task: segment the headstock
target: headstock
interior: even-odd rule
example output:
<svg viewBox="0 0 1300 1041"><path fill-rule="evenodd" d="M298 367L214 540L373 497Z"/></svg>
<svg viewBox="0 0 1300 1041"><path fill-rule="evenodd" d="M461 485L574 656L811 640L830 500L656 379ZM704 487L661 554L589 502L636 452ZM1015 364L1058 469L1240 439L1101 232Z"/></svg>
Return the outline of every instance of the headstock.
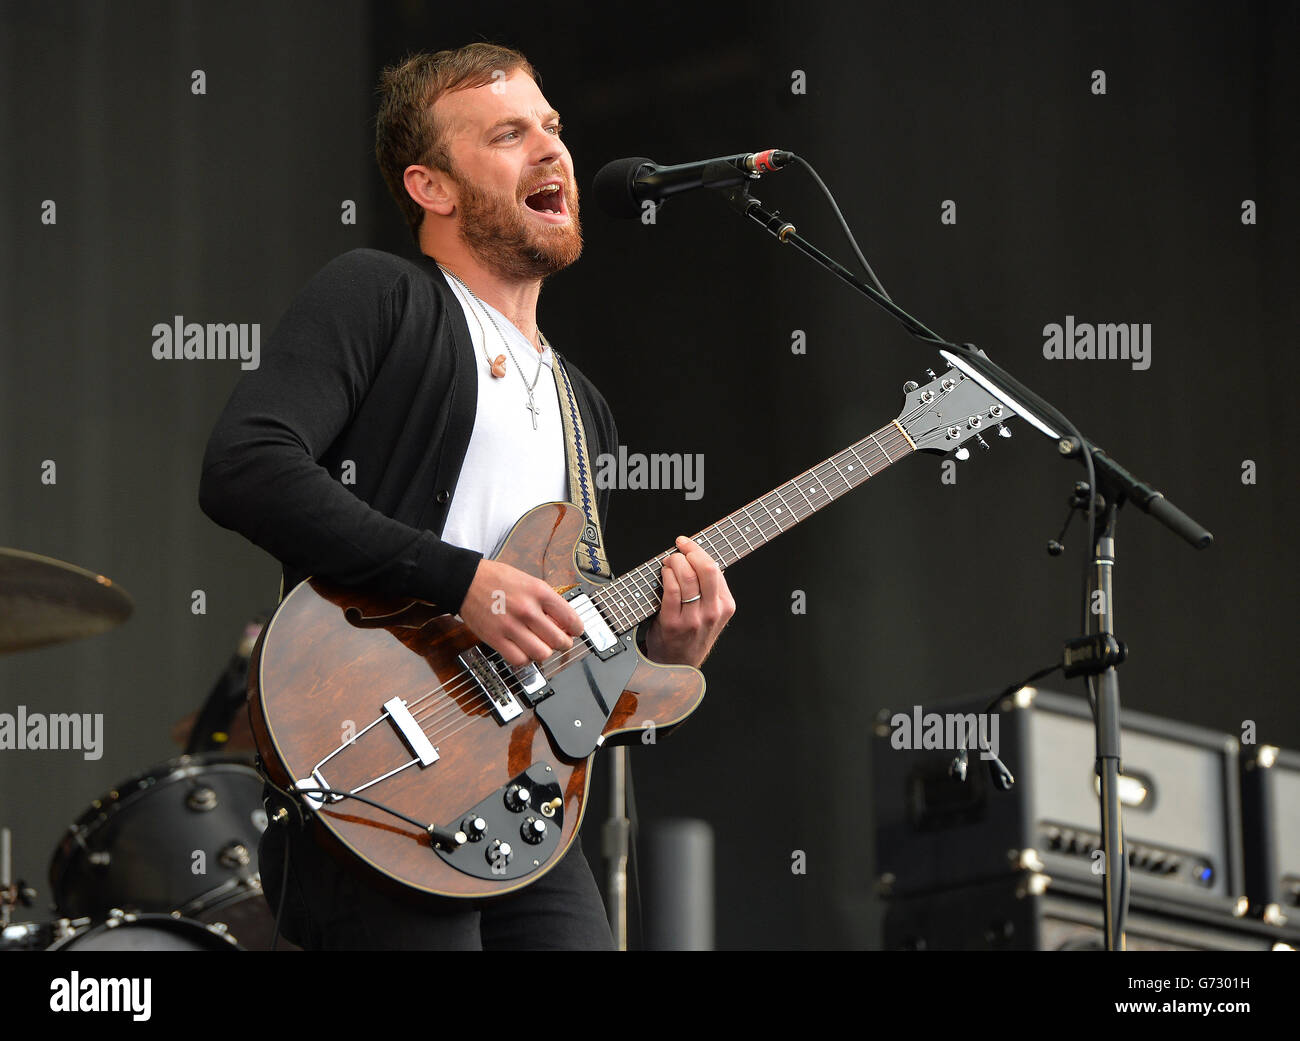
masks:
<svg viewBox="0 0 1300 1041"><path fill-rule="evenodd" d="M1002 437L1011 437L1011 431L1003 424L1017 412L965 373L954 367L939 376L927 369L930 382L922 386L913 380L904 385L905 406L897 421L914 443L916 450L944 454L956 450L957 459L968 459L970 449L963 447L965 441L974 438L986 449L990 447L981 435L992 432Z"/></svg>

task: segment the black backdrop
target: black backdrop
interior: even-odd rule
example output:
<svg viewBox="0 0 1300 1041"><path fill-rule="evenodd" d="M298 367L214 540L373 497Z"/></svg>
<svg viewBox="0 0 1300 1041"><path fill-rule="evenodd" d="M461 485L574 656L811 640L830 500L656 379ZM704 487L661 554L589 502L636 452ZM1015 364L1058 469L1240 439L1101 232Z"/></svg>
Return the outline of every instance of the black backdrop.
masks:
<svg viewBox="0 0 1300 1041"><path fill-rule="evenodd" d="M401 53L488 38L524 49L561 113L583 187L602 162L629 154L675 162L777 145L806 155L826 178L890 294L945 336L976 342L1216 533L1216 545L1198 554L1137 513L1121 517L1117 624L1133 653L1121 676L1125 705L1235 734L1252 719L1262 741L1300 747L1300 721L1285 645L1296 478L1285 397L1296 271L1296 9L1290 4L859 5L851 11L808 4L538 12L536 5L496 4L459 13L444 4L6 5L3 19L0 220L3 224L0 541L106 572L135 595L136 616L113 634L0 660L0 707L105 713L104 754L0 750L0 822L14 829L19 872L38 881L62 828L102 790L172 753L167 727L199 700L230 652L244 619L274 600L276 568L260 552L205 520L194 501L203 441L239 371L232 363L154 361L150 327L179 313L194 321L259 322L267 335L298 286L331 256L357 245L407 251L405 229L370 158L375 73ZM936 457L913 458L728 573L739 613L707 667L710 696L684 729L632 755L641 818L703 817L717 833L718 943L726 947L871 947L877 943L868 747L875 712L1000 686L1050 660L1077 626L1079 537L1059 561L1044 555L1075 473L1021 423L1014 437L960 465L949 485ZM705 494L626 490L615 493L609 536L615 568L626 569L896 416L902 384L938 361L885 316L702 193L667 204L653 226L611 221L585 204L586 257L544 290L541 326L605 391L629 451L702 453ZM1092 323L1151 323L1151 365L1045 359L1042 327L1070 316ZM798 170L756 191L840 259L850 256L822 199ZM339 222L344 199L357 203L356 225ZM57 484L40 482L45 459L58 462ZM600 847L594 818L583 834L590 855ZM205 70L207 94L192 93L193 70ZM57 202L57 224L40 221L46 199ZM941 223L944 200L956 203L956 224ZM806 334L806 354L791 353L793 331Z"/></svg>

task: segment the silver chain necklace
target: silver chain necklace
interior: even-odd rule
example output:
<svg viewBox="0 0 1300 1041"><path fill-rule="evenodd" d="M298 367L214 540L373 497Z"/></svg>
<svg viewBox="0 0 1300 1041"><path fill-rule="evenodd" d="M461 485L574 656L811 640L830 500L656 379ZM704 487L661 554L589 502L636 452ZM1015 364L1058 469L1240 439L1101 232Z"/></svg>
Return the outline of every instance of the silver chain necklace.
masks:
<svg viewBox="0 0 1300 1041"><path fill-rule="evenodd" d="M487 352L485 329L479 316L478 311L486 315L504 346L525 386L528 398L527 408L531 415L533 429L538 430L537 418L539 411L534 399L534 391L540 378L544 352L538 352L538 368L533 380L529 385L526 375L515 357L508 341L491 313L473 291L453 272L439 264L440 268L456 282L478 306L474 312L484 345L485 356ZM550 345L539 329L539 337L545 349L550 349ZM491 366L492 361L489 356L488 361Z"/></svg>

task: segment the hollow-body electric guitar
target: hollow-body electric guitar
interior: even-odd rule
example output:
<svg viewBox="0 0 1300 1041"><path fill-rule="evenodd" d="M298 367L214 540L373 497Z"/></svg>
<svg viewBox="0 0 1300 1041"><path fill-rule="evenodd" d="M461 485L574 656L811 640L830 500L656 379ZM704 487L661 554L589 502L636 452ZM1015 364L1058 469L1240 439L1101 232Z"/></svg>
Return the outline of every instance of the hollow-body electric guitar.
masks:
<svg viewBox="0 0 1300 1041"><path fill-rule="evenodd" d="M704 696L704 677L695 667L653 664L637 649L636 627L659 610L661 565L669 550L616 579L594 581L577 567L576 547L586 521L580 508L567 502L534 507L516 523L496 559L543 579L570 601L586 627L571 649L518 669L473 635L461 619L423 601L380 597L310 578L291 590L263 631L250 667L250 717L266 775L307 807L318 838L336 857L407 893L473 898L501 894L526 886L554 867L571 844L582 820L593 754L600 745L636 740L650 727L663 734L691 714ZM905 408L896 420L692 537L723 569L914 451L968 453L962 443L994 427L1002 435L1013 410L955 367L925 385L907 384Z"/></svg>

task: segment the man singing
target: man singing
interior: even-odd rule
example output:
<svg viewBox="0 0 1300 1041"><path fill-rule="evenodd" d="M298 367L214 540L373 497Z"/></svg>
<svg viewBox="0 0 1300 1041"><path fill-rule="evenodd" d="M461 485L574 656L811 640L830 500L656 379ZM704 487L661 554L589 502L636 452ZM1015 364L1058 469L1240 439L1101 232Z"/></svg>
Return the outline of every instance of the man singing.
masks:
<svg viewBox="0 0 1300 1041"><path fill-rule="evenodd" d="M270 552L284 567L283 594L309 575L385 594L423 599L459 615L477 636L517 667L569 648L583 628L574 609L544 581L493 559L517 518L541 502L595 502L585 546L593 561L605 562L601 534L610 492L573 486L566 445L587 440L591 457L618 450L615 424L604 398L567 358L557 355L537 325L536 307L543 280L576 261L582 248L576 180L559 121L522 53L479 42L455 51L416 55L382 71L375 154L388 185L410 226L420 255L410 260L372 250L355 249L326 265L297 296L263 352L262 365L242 377L214 430L204 460L199 502L207 515ZM261 875L273 908L283 901L284 933L309 949L608 949L613 945L600 897L578 841L555 867L518 893L482 902L405 903L344 868L296 828L271 827L261 842ZM735 607L721 570L700 547L682 536L664 564L662 608L643 633L648 658L700 666ZM290 857L289 885L279 892L286 843ZM594 336L579 349L600 350Z"/></svg>

